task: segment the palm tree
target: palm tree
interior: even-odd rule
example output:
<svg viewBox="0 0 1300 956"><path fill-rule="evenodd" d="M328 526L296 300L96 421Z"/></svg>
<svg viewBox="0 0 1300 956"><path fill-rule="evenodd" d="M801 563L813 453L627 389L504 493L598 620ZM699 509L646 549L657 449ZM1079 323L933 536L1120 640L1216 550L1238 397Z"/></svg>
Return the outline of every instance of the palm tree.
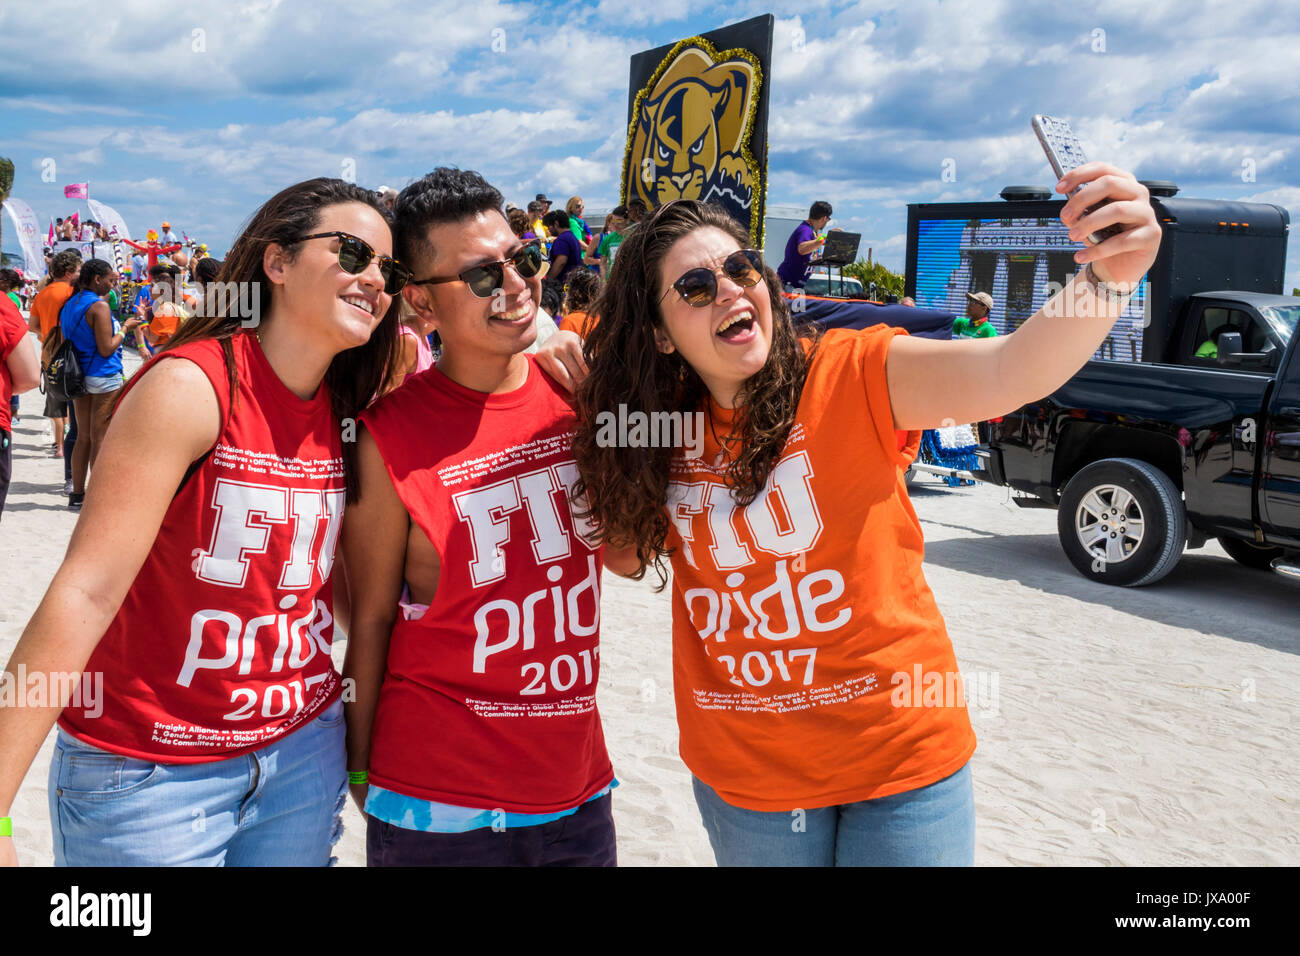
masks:
<svg viewBox="0 0 1300 956"><path fill-rule="evenodd" d="M15 168L12 161L0 156L0 205L7 200L13 187ZM0 214L0 250L3 249L3 214ZM2 250L0 256L3 256Z"/></svg>

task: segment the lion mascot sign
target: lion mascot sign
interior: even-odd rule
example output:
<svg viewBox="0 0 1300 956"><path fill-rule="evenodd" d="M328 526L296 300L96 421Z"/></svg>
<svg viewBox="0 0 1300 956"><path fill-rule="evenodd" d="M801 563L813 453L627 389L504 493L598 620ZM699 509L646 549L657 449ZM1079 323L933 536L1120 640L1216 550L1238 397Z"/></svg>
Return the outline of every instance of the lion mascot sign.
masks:
<svg viewBox="0 0 1300 956"><path fill-rule="evenodd" d="M640 198L649 209L678 198L696 199L721 205L750 230L756 241L761 241L763 195L765 190L766 144L765 129L759 130L760 100L765 107L763 61L752 50L739 47L720 51L704 36L679 41L659 61L642 86L634 88L623 176L624 201ZM638 63L633 59L634 84ZM766 109L760 114L765 128Z"/></svg>

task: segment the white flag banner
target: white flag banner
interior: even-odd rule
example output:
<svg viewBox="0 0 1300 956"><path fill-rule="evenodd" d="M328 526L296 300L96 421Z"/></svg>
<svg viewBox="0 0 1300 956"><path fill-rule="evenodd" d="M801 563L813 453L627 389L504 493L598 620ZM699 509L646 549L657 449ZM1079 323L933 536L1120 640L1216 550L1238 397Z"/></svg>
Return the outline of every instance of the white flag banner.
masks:
<svg viewBox="0 0 1300 956"><path fill-rule="evenodd" d="M11 197L4 202L3 207L14 224L25 259L24 274L40 277L46 273L46 267L43 253L42 237L35 214L27 204L20 200Z"/></svg>
<svg viewBox="0 0 1300 956"><path fill-rule="evenodd" d="M111 207L92 199L86 199L87 203L94 219L107 230L114 239L118 240L131 238L128 228L123 218Z"/></svg>

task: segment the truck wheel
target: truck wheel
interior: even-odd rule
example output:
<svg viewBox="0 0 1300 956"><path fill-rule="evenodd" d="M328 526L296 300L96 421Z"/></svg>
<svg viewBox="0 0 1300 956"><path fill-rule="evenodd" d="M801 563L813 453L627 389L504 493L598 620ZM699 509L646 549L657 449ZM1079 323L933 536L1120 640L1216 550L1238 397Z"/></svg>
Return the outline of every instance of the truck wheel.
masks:
<svg viewBox="0 0 1300 956"><path fill-rule="evenodd" d="M1271 570L1271 564L1272 560L1283 555L1284 551L1280 548L1259 546L1244 540L1221 536L1217 538L1221 545L1230 556L1239 563L1247 567L1263 570Z"/></svg>
<svg viewBox="0 0 1300 956"><path fill-rule="evenodd" d="M1180 559L1187 539L1185 508L1177 488L1166 474L1148 463L1136 459L1116 458L1095 462L1082 469L1066 485L1058 508L1058 533L1066 555L1079 572L1093 581L1121 586L1139 586L1151 584L1168 574Z"/></svg>

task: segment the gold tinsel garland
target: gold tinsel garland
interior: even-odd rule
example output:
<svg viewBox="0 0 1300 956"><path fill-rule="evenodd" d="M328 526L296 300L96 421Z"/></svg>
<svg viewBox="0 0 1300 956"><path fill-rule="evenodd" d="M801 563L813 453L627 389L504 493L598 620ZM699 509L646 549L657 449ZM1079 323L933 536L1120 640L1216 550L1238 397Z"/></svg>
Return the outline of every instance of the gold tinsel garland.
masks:
<svg viewBox="0 0 1300 956"><path fill-rule="evenodd" d="M750 234L761 249L763 240L763 223L760 214L765 194L764 172L752 154L751 140L764 78L759 59L750 51L739 47L718 52L709 41L700 36L679 40L664 57L635 97L624 150L621 189L624 204L632 199L629 189L629 164L632 145L640 111L645 99L674 60L687 47L699 48L712 59L714 65L729 59L743 59L753 68L755 80L753 93L745 119L741 148L741 155L754 180L754 191L750 206Z"/></svg>

